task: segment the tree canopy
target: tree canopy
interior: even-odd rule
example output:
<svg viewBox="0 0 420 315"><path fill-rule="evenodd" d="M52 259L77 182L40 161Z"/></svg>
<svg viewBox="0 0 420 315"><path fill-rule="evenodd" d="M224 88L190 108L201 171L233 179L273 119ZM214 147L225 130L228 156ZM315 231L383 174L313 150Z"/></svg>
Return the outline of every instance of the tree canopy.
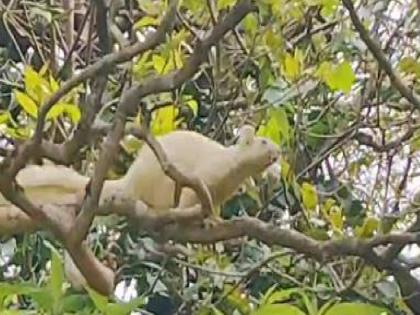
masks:
<svg viewBox="0 0 420 315"><path fill-rule="evenodd" d="M2 314L296 314L300 315L420 314L419 240L420 230L418 176L420 141L420 1L284 0L118 0L47 0L37 1L1 0L0 5L0 187L0 244L0 309ZM194 130L226 146L233 145L243 124L255 126L257 135L269 138L281 149L280 161L260 177L247 181L219 211L223 220L213 225L189 225L208 204L204 185L188 170L179 169L167 158L157 139L176 130ZM170 209L160 212L115 190L107 200L100 199L105 181L123 177L143 145L152 148L166 174L183 187L191 187L200 197L200 204L190 209ZM68 198L65 190L51 192L63 196L62 202L38 202L17 179L21 171L33 164L44 165L62 165L65 179L71 170L89 179L85 189Z"/></svg>

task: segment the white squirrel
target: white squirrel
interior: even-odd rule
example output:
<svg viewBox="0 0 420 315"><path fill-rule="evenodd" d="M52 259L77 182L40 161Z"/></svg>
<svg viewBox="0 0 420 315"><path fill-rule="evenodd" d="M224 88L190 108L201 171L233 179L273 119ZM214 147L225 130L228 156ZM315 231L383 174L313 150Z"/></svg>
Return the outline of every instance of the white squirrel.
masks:
<svg viewBox="0 0 420 315"><path fill-rule="evenodd" d="M177 130L157 138L171 163L180 169L193 173L207 185L212 197L215 208L221 205L229 199L249 177L257 176L266 170L276 162L280 154L279 148L269 139L255 135L255 129L248 124L239 129L238 143L227 147L197 132L182 130ZM143 202L153 209L168 209L174 206L175 182L164 173L156 157L148 145L144 144L126 174L117 180L106 180L102 189L101 199L113 193L118 189L128 197ZM76 200L75 195L84 190L90 179L67 167L51 164L40 165L30 165L21 170L16 177L17 182L24 189L29 199L36 203L70 203ZM179 208L189 207L199 202L195 192L189 188L183 188L180 198ZM0 195L0 205L9 203Z"/></svg>
<svg viewBox="0 0 420 315"><path fill-rule="evenodd" d="M219 207L233 195L248 178L259 175L270 168L277 160L280 154L279 148L269 139L256 136L254 127L247 125L240 129L237 143L227 147L197 132L178 130L157 138L166 154L169 161L181 170L187 170L205 182L208 188L215 208ZM124 176L116 180L105 180L101 196L101 200L111 195L117 191L122 192L128 197L143 202L153 209L168 209L174 207L175 182L164 173L156 157L148 145L144 144L140 150L137 157ZM89 181L89 177L80 174L71 168L50 164L40 165L30 165L21 170L16 177L17 182L25 191L29 199L37 204L55 203L60 204L75 204ZM68 278L76 289L80 289L86 281L72 261L69 255L65 252L65 271ZM189 207L199 202L195 192L187 187L181 190L179 207ZM11 204L0 195L0 207Z"/></svg>
<svg viewBox="0 0 420 315"><path fill-rule="evenodd" d="M255 129L249 125L245 125L240 130L237 144L227 147L199 133L191 131L174 131L158 139L164 150L169 161L181 170L188 171L204 181L210 191L214 208L219 207L230 198L248 178L259 175L276 162L280 154L279 148L269 139L255 135ZM124 178L124 194L134 199L139 199L153 209L167 209L174 206L175 182L165 174L153 152L147 145L143 147ZM180 196L179 207L190 207L198 203L199 199L193 190L189 188L183 188Z"/></svg>

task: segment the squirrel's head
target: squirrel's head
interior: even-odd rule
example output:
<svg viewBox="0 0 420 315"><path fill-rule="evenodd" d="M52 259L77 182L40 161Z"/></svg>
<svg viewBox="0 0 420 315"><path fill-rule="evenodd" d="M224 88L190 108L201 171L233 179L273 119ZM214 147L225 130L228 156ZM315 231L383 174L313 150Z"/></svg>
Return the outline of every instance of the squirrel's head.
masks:
<svg viewBox="0 0 420 315"><path fill-rule="evenodd" d="M266 137L256 136L254 127L250 125L244 125L239 131L239 136L237 144L238 145L240 157L244 164L248 165L254 169L259 172L263 171L270 166L277 162L280 156L280 148L273 141Z"/></svg>

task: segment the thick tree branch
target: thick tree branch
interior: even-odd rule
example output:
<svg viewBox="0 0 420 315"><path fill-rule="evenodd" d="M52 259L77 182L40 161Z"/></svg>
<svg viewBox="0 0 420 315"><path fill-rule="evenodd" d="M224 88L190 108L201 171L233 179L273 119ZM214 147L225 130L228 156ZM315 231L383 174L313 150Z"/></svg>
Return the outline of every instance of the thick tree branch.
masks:
<svg viewBox="0 0 420 315"><path fill-rule="evenodd" d="M410 128L409 128L406 133L405 133L399 138L395 140L389 142L383 145L378 143L374 140L373 136L359 131L354 135L354 139L361 145L365 145L372 148L375 151L379 153L387 152L394 149L401 147L405 142L411 139L414 134L414 129Z"/></svg>
<svg viewBox="0 0 420 315"><path fill-rule="evenodd" d="M101 264L88 247L84 243L80 244L74 244L68 240L71 240L69 236L75 219L74 209L76 205L33 205L22 192L16 191L11 188L9 190L1 187L5 192L4 196L12 201L16 206L25 211L26 215L11 204L10 207L2 206L1 211L0 219L5 219L7 222L1 222L0 227L6 227L0 230L0 234L9 236L21 232L32 232L38 229L46 229L50 231L60 240L75 262L75 263L91 288L102 294L107 295L112 294L114 287L114 272L110 269ZM13 223L12 227L8 223Z"/></svg>
<svg viewBox="0 0 420 315"><path fill-rule="evenodd" d="M380 235L367 239L348 238L339 240L317 241L294 230L282 229L274 225L249 217L242 217L223 222L215 226L204 228L200 225L186 224L200 218L201 206L195 206L188 209L171 209L167 211L156 211L147 207L144 203L126 198L122 192L116 192L113 196L102 202L96 214L101 215L115 214L127 217L129 221L140 229L154 235L157 231L160 238L181 242L208 244L243 237L250 237L261 241L269 245L278 245L293 249L319 261L324 262L337 257L352 256L357 256L365 259L370 263L381 269L388 269L389 264L375 253L374 249L379 246L385 246L390 244L399 245L406 245L420 242L420 232L412 233L408 232ZM57 221L62 219L55 209L46 205L49 214L48 217L55 217ZM67 218L65 231L72 225L71 218ZM62 206L61 212L68 212L68 206ZM22 225L28 226L26 219L22 217ZM11 211L16 212L11 205Z"/></svg>
<svg viewBox="0 0 420 315"><path fill-rule="evenodd" d="M261 241L269 245L277 245L290 248L309 257L321 262L326 262L337 257L354 256L360 257L370 264L381 270L387 270L401 277L396 279L405 279L407 275L403 268L385 260L374 251L375 247L390 245L405 245L420 242L420 233L404 233L381 235L368 239L347 238L340 240L316 241L296 231L280 228L274 225L263 222L255 218L244 217L223 222L210 228L204 228L200 225L190 224L201 217L201 207L197 206L187 209L171 209L167 211L155 211L139 201L127 199L121 191L116 191L114 195L104 199L95 215L104 215L115 214L126 217L130 223L160 240L164 239L173 241L206 244L242 237L250 237ZM78 246L71 242L67 236L74 225L74 215L69 215L69 205L63 205L62 207L43 205L43 212L48 220L60 229L56 234L62 235L65 246L90 286L96 289L111 290L113 283L113 277L110 271L100 264L84 245ZM14 218L14 224L15 232L23 232L27 227L31 233L37 228L42 228L40 224L29 224L30 218L23 215L18 215L16 207L11 204L9 209L3 206L1 218ZM0 234L11 235L13 231L0 229ZM0 221L0 226L9 226ZM419 285L411 281L412 285ZM91 268L95 268L93 272Z"/></svg>
<svg viewBox="0 0 420 315"><path fill-rule="evenodd" d="M420 111L420 99L406 86L404 84L399 77L395 72L386 57L378 43L375 42L369 35L367 31L358 17L352 2L352 0L342 0L343 4L347 9L349 11L350 17L354 26L362 39L379 64L379 66L383 69L390 79L394 87L398 90L401 95L411 103Z"/></svg>

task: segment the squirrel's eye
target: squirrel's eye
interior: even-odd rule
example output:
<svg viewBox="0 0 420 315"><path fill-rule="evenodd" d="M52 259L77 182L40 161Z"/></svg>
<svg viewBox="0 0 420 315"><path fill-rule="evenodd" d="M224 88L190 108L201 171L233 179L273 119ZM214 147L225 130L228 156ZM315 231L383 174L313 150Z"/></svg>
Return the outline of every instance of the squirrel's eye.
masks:
<svg viewBox="0 0 420 315"><path fill-rule="evenodd" d="M266 145L267 144L267 140L266 139L262 139L262 144Z"/></svg>

